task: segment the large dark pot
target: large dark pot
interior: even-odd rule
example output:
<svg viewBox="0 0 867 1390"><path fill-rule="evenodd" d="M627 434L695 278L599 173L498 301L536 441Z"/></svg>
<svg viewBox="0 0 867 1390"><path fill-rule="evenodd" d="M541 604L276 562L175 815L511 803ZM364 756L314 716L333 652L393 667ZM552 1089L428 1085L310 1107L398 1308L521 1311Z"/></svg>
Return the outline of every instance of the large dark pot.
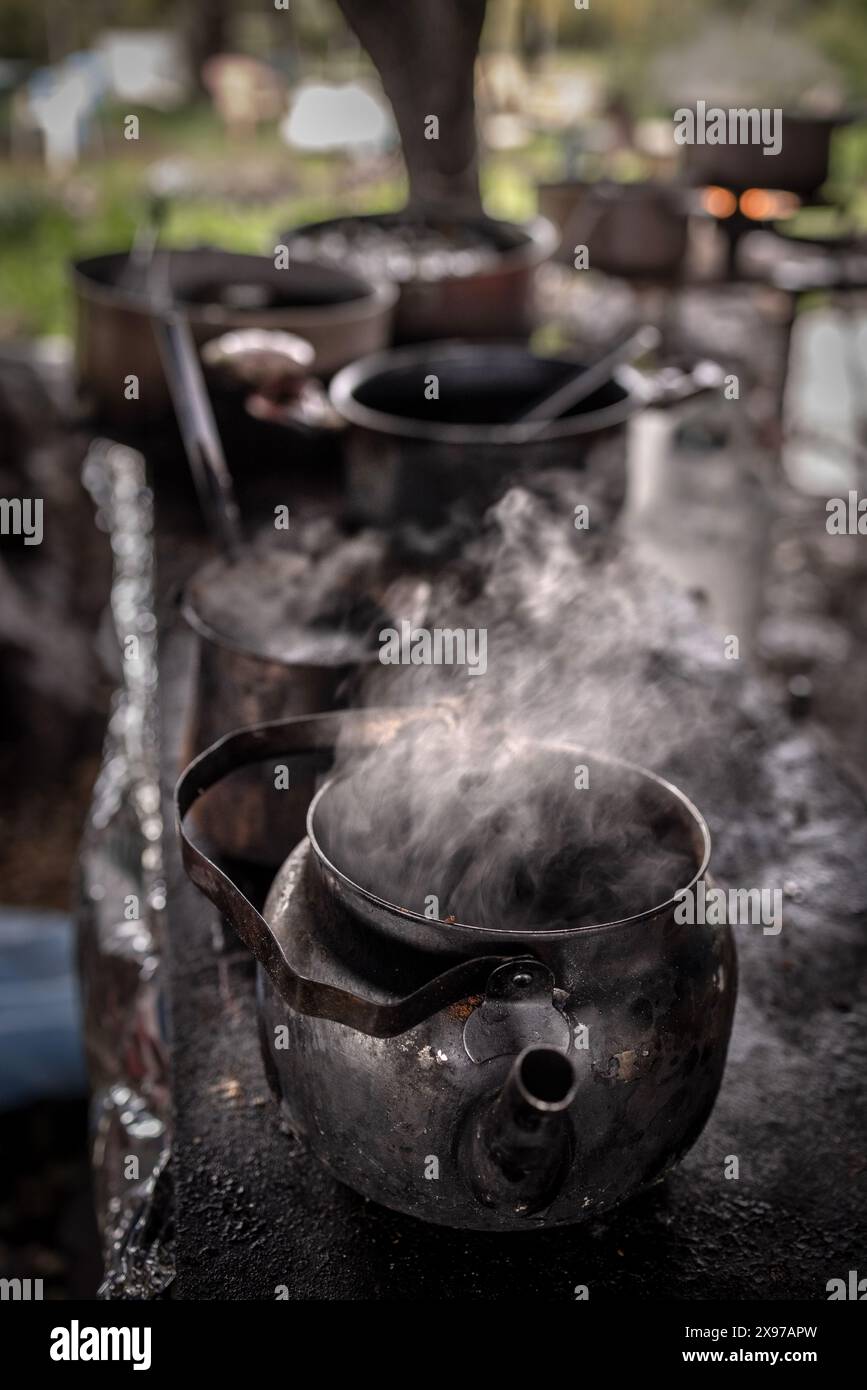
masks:
<svg viewBox="0 0 867 1390"><path fill-rule="evenodd" d="M670 394L659 382L625 367L571 412L530 438L514 419L580 368L573 359L537 356L520 344L477 344L457 342L398 349L351 364L332 380L331 401L349 426L345 444L347 507L353 518L386 525L408 519L435 526L456 514L476 518L520 475L555 468L574 469L581 501L590 504L593 525L612 521L623 503L626 483L626 423L633 414L650 403L662 403ZM694 386L682 376L670 397L682 399ZM436 383L438 398L429 398Z"/></svg>
<svg viewBox="0 0 867 1390"><path fill-rule="evenodd" d="M397 291L385 284L374 285L335 266L309 265L278 269L270 258L206 248L155 252L148 279L162 297L168 293L184 313L199 344L238 328L269 328L294 333L310 342L315 350L314 373L325 378L354 358L385 346L390 339L392 311ZM72 270L77 309L76 367L79 387L86 404L100 419L123 426L168 417L171 402L151 322L152 308L146 285L132 271L127 253L113 253L77 261ZM126 377L139 377L138 399L126 399L124 388Z"/></svg>
<svg viewBox="0 0 867 1390"><path fill-rule="evenodd" d="M611 275L627 277L667 278L674 275L680 267L687 249L688 219L681 191L660 184L646 183L620 184L606 181L594 182L566 180L538 185L539 211L552 221L561 233L560 258L571 265L576 246L588 246L590 268Z"/></svg>
<svg viewBox="0 0 867 1390"><path fill-rule="evenodd" d="M831 138L834 132L847 119L840 116L824 117L783 113L781 120L782 144L778 154L765 155L761 144L688 144L683 147L686 178L694 185L717 185L739 192L752 188L770 188L793 192L805 199L811 199L828 179Z"/></svg>
<svg viewBox="0 0 867 1390"><path fill-rule="evenodd" d="M320 259L329 255L327 233L341 230L347 244L334 251L335 262L357 270L362 263L366 273L390 277L387 261L368 254L362 262L354 261L351 248L353 228L399 234L430 229L445 238L462 230L488 240L490 255L482 266L468 274L444 274L419 277L409 274L398 280L399 298L394 317L394 342L411 343L443 338L518 338L529 335L535 325L535 275L537 266L553 254L558 240L552 225L541 217L524 226L481 216L450 219L405 212L350 218L338 218L299 227L283 235L293 258Z"/></svg>
<svg viewBox="0 0 867 1390"><path fill-rule="evenodd" d="M201 789L252 757L318 758L324 771L333 745L381 748L424 714L377 712L283 723L241 731L206 753L184 773L176 794L186 870L261 963L261 1034L269 1080L287 1109L291 1126L335 1177L380 1203L435 1223L478 1230L524 1230L592 1220L664 1174L695 1142L711 1111L722 1077L736 994L736 956L729 926L680 924L676 917L676 894L619 920L570 925L559 918L519 931L421 915L352 877L341 862L340 827L325 814L339 784L326 783L308 812L307 836L282 866L261 916L236 885L185 836L183 819ZM564 774L578 759L589 767L593 796L627 793L651 835L681 847L685 890L706 876L711 841L700 813L677 789L649 772L572 747L517 739L513 756L563 760ZM403 845L388 845L399 875Z"/></svg>

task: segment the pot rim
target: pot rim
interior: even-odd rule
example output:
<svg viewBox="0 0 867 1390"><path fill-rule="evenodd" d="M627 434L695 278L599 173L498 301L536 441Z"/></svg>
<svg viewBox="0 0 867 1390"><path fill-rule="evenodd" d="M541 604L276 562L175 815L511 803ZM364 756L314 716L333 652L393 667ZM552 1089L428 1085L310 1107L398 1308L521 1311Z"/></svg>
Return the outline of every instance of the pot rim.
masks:
<svg viewBox="0 0 867 1390"><path fill-rule="evenodd" d="M832 129L854 123L858 118L857 112L850 107L835 112L829 111L825 112L813 111L804 107L782 110L781 120L800 126L811 125L815 127ZM706 112L712 108L727 110L745 106L750 107L754 103L743 101L738 103L730 97L715 99L694 97L682 102L678 108L670 108L672 114L677 110L686 109L697 110L697 101L703 100ZM739 148L734 145L726 148Z"/></svg>
<svg viewBox="0 0 867 1390"><path fill-rule="evenodd" d="M596 193L610 194L613 199L634 194L652 194L679 203L689 191L681 184L648 178L633 180L622 180L609 177L587 178L564 176L560 178L538 180L536 184L537 191L585 191Z"/></svg>
<svg viewBox="0 0 867 1390"><path fill-rule="evenodd" d="M186 319L193 325L218 331L247 326L264 328L308 324L312 326L327 325L337 321L352 323L391 310L397 302L398 288L388 281L370 280L354 272L344 271L326 262L310 260L301 264L332 274L338 273L356 281L363 292L352 298L329 304L282 305L278 307L248 308L177 301ZM126 251L109 250L70 261L73 285L83 298L106 306L151 317L153 310L145 294L114 284L106 284L88 275L88 267L99 261L127 259ZM156 250L155 256L167 255L181 259L205 253L225 255L273 267L272 261L266 256L208 246L204 247L163 247Z"/></svg>
<svg viewBox="0 0 867 1390"><path fill-rule="evenodd" d="M341 661L299 661L274 655L260 650L252 643L246 643L243 639L230 636L212 625L210 621L203 617L196 605L191 591L197 580L206 580L209 571L225 566L228 562L221 556L215 556L198 566L182 587L179 599L179 607L182 617L197 637L220 649L255 660L263 665L269 665L284 671L305 672L317 672L322 670L350 672L367 665L378 657L378 649L362 653L356 657Z"/></svg>
<svg viewBox="0 0 867 1390"><path fill-rule="evenodd" d="M431 281L415 278L404 281L392 281L383 276L384 283L395 285L398 291L417 288L432 289L444 283L454 287L464 281L471 283L493 277L516 268L532 268L549 259L559 247L560 235L551 219L539 213L527 221L514 222L481 212L475 215L457 214L454 220L465 224L497 227L521 233L524 238L512 246L497 250L496 260L471 275L445 275ZM353 221L370 223L435 222L439 220L435 211L427 215L405 207L380 212L356 213L351 212L301 224L283 234L282 239L290 248L293 240L342 222ZM304 263L314 263L312 258Z"/></svg>
<svg viewBox="0 0 867 1390"><path fill-rule="evenodd" d="M512 930L469 923L436 921L394 903L363 887L338 868L325 853L315 833L314 820L320 801L339 777L329 777L311 800L306 817L306 832L314 855L320 866L343 886L375 910L416 924L428 932L434 924L446 934L530 943L570 940L586 934L615 931L653 920L674 907L680 895L692 889L707 873L711 855L712 843L708 824L692 800L673 783L639 764L602 752L592 753L575 745L549 740L531 740L540 746L569 752L570 756L583 754L610 765L633 772L656 784L677 801L688 816L701 841L701 861L692 878L668 899L639 913L610 921L569 927L554 931L543 929Z"/></svg>
<svg viewBox="0 0 867 1390"><path fill-rule="evenodd" d="M624 394L620 401L606 407L555 421L528 439L519 424L476 425L427 422L390 414L362 404L355 395L357 389L385 370L414 363L424 367L423 355L428 352L442 363L459 364L473 358L476 353L505 354L520 350L542 362L571 363L569 356L534 353L521 342L477 342L461 339L449 339L382 350L355 360L336 373L329 386L329 396L333 406L349 424L373 432L401 439L416 439L424 442L463 445L507 445L518 448L595 432L624 422L646 404L638 388L638 373L628 368L616 369L610 378Z"/></svg>

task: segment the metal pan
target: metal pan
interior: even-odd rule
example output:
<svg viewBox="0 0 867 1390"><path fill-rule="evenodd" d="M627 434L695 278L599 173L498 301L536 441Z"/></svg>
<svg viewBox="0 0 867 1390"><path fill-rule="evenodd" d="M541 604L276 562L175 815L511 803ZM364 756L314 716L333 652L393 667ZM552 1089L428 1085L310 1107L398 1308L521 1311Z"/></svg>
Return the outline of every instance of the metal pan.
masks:
<svg viewBox="0 0 867 1390"><path fill-rule="evenodd" d="M482 216L449 218L404 211L395 213L333 219L299 227L283 235L292 256L322 257L324 247L330 239L341 264L353 266L353 228L365 234L378 229L386 236L391 231L398 239L419 229L447 239L465 234L484 238L490 246L490 260L470 274L408 275L399 281L399 300L394 317L394 342L407 343L462 336L477 338L516 338L529 335L535 325L535 275L537 267L556 250L557 232L544 217L523 226ZM384 257L377 273L389 276L388 262Z"/></svg>
<svg viewBox="0 0 867 1390"><path fill-rule="evenodd" d="M589 503L595 524L608 525L621 509L626 489L626 426L630 417L646 406L677 402L722 384L723 371L713 363L698 363L692 371L665 372L649 378L625 365L574 410L528 438L517 417L575 373L575 359L536 356L521 344L480 344L457 342L429 344L378 354L345 368L330 384L331 402L348 426L344 444L348 514L355 520L386 526L408 520L432 527L463 517L473 523L522 474L566 468L576 472L576 500ZM431 380L435 379L439 399L430 399Z"/></svg>
<svg viewBox="0 0 867 1390"><path fill-rule="evenodd" d="M199 345L231 329L260 327L289 331L309 341L315 350L315 373L326 378L346 363L388 344L397 292L393 285L376 285L333 266L305 264L279 270L269 258L207 248L154 252L151 276L182 310ZM171 401L151 323L151 306L146 286L129 275L130 256L124 251L76 261L71 271L77 306L76 366L79 388L86 407L102 420L122 426L163 419L171 412ZM131 374L138 378L138 399L127 399L124 382Z"/></svg>

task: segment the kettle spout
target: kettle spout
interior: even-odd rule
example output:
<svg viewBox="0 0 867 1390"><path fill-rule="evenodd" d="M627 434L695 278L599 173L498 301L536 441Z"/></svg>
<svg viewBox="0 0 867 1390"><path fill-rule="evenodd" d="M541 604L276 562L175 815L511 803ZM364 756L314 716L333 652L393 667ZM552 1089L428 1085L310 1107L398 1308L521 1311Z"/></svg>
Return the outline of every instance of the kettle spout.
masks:
<svg viewBox="0 0 867 1390"><path fill-rule="evenodd" d="M466 1175L479 1202L488 1207L527 1217L548 1207L560 1190L573 1163L574 1135L568 1112L578 1085L573 1060L564 1052L552 1046L529 1046L517 1057L501 1090L473 1114L464 1135L463 1158Z"/></svg>

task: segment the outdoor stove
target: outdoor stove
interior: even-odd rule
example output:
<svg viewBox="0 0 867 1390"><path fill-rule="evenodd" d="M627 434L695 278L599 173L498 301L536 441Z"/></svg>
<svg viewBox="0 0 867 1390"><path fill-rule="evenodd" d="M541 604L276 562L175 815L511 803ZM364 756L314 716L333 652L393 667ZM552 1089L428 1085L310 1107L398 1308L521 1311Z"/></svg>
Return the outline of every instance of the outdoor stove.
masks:
<svg viewBox="0 0 867 1390"><path fill-rule="evenodd" d="M323 860L303 833L306 805L329 772L339 715L299 722L294 737L316 726L315 745L294 760L300 801L270 865L287 860L277 879L243 853L230 865L236 890L213 912L184 877L172 829L172 785L190 755L190 714L195 708L196 635L178 618L177 597L210 553L173 430L147 440L147 471L156 488L154 547L158 626L159 772L163 795L164 935L150 922L149 950L162 941L157 1009L149 986L150 1017L171 1001L172 1134L170 1148L156 1130L149 1143L161 1149L152 1176L114 1225L106 1293L172 1288L178 1297L267 1297L276 1285L338 1297L371 1285L388 1298L408 1274L428 1290L454 1266L451 1226L487 1228L550 1224L537 1252L498 1256L494 1283L505 1292L516 1272L542 1295L567 1276L573 1246L557 1243L556 1225L590 1217L590 1231L610 1229L637 1246L645 1277L682 1296L737 1290L764 1296L748 1251L721 1275L681 1260L665 1237L666 1202L688 1240L720 1250L741 1227L738 1205L723 1213L713 1204L720 1152L774 1153L774 1125L796 1126L803 1095L839 1127L837 1106L822 1092L810 1049L792 1037L780 988L781 948L760 934L737 941L742 968L741 1010L718 1103L704 1125L720 1081L731 1006L731 959L723 994L711 993L682 1025L709 1034L698 1047L697 1076L671 1091L653 1075L643 1103L649 1147L641 1162L625 1156L606 1177L574 1137L563 1121L583 1093L580 1075L550 1075L543 1055L538 1086L558 1091L550 1164L535 1154L525 1200L505 1201L490 1161L493 1130L529 1088L517 1063L524 1045L562 1049L594 1002L577 985L587 972L551 941L534 940L528 1000L509 999L516 942L496 937L498 960L452 948L462 917L444 900L437 934L449 934L442 964L395 938L372 974L362 934L339 928L334 882L358 882L334 849L335 877L322 876ZM637 564L631 584L666 616L645 654L650 687L663 669L676 712L682 690L701 691L704 718L675 759L664 746L632 749L631 757L682 788L709 819L720 881L775 883L789 895L793 927L785 942L785 968L806 1000L815 962L843 1011L852 1008L847 971L865 891L858 872L863 804L816 731L794 722L776 678L762 688L721 668L695 618ZM382 1051L383 1100L381 1113L404 1094L440 1103L439 1150L463 1154L463 1170L484 1174L481 1191L454 1175L441 1187L397 1166L391 1127L374 1118L367 1138L381 1160L376 1177L339 1142L316 1141L317 1092L345 1100L364 1090L335 1076L320 1086L288 1068L274 1029L298 1028L297 1057L310 1056L305 1029L329 1035L328 1055L351 1077L358 1060ZM320 462L335 445L237 414L224 416L229 455L252 460L237 476L245 512L260 522L288 499L283 467L291 437L297 465L290 502L295 520L336 515L341 496L337 476ZM376 1014L406 997L389 976L398 966L447 1027L444 1035L425 1016L393 1016L384 1036L295 1011L264 968L258 986L248 953L236 944L239 892L257 931L267 919L283 947L303 941L310 978L346 988ZM673 1046L671 1025L645 1035L644 990L601 952L599 1016L610 1020L595 1067L598 1154L611 1151L602 1096L616 1109L655 1058L690 1059L693 1048ZM672 321L684 344L724 358L747 340L757 380L770 382L785 353L785 338L764 286L685 286ZM802 1229L800 1210L768 1160L756 1157L758 1186L747 1200L753 1218L772 1206L792 1238ZM666 1151L653 1148L654 1122L681 1089L687 1099L680 1142ZM617 1198L645 1185L693 1145L667 1183L667 1198L646 1195L611 1217ZM760 1058L786 1038L785 1086L778 1096L764 1074ZM584 1254L602 1287L617 1287L617 1265L603 1247ZM358 886L425 920L423 906L383 882ZM499 1009L531 1022L528 1035L509 1023L510 1052L494 1047ZM810 1290L818 1273L809 1265L781 1272L782 1291ZM385 1206L367 1207L333 1183L328 1171ZM846 1203L833 1218L836 1249L847 1250ZM437 997L435 983L456 969L455 989ZM858 1145L853 1118L839 1160ZM842 876L835 865L841 839L850 846ZM453 1086L439 1054L460 1061ZM333 1112L323 1132L339 1137L342 1121ZM345 1054L329 1040L334 1032L353 1040ZM845 1070L840 1087L856 1092L856 1072ZM218 671L211 694L221 700L228 688ZM568 317L571 330L586 316L577 304ZM826 1032L819 1046L833 1053L836 1034ZM658 968L639 951L636 971ZM669 901L653 894L638 914ZM268 1098L268 1083L284 1102L279 1110ZM433 1226L419 1228L407 1214L423 1215ZM396 1238L405 1252L389 1270ZM614 527L602 547L620 544ZM830 1229L825 1211L815 1230Z"/></svg>
<svg viewBox="0 0 867 1390"><path fill-rule="evenodd" d="M737 279L740 250L743 238L757 227L764 227L794 214L803 205L798 195L785 190L765 187L750 187L741 189L718 185L709 185L700 190L698 197L699 205L703 213L714 221L725 241L726 248L725 273L727 279Z"/></svg>
<svg viewBox="0 0 867 1390"><path fill-rule="evenodd" d="M668 1182L613 1216L594 1219L580 1245L582 1269L602 1293L620 1288L623 1266L616 1249L630 1247L632 1275L673 1296L812 1294L823 1272L826 1240L842 1261L855 1260L856 1195L846 1175L858 1154L859 1060L856 1025L845 1064L839 1057L839 1021L857 1018L852 982L867 888L862 878L864 801L820 730L791 722L784 701L714 657L695 618L648 574L634 582L665 622L651 637L675 692L699 691L705 719L676 761L643 745L634 753L693 797L710 822L717 882L779 883L787 895L787 926L781 938L740 933L741 993L726 1079L702 1136ZM159 767L163 801L162 848L166 896L164 974L171 998L173 1128L170 1159L121 1241L122 1261L111 1266L107 1293L154 1292L149 1266L167 1282L164 1235L173 1230L171 1290L176 1297L268 1298L279 1285L293 1297L374 1297L506 1295L517 1279L530 1295L551 1296L574 1280L575 1235L554 1230L532 1236L532 1247L477 1233L478 1257L467 1257L464 1236L364 1202L333 1181L270 1099L259 1039L266 1003L257 1004L251 957L184 875L172 828L174 783L183 766L195 667L195 637L178 618L174 595L206 552L191 492L167 456L159 465L154 544L159 645ZM801 1189L774 1160L779 1130L796 1132L806 1112L838 1134L841 1143L823 1157L822 1184L807 1175L814 1198L807 1217ZM751 1163L751 1181L720 1204L719 1164L733 1151ZM265 906L271 874L235 865L246 899L270 916L285 900ZM781 1259L770 1277L755 1250L771 1232L801 1256ZM793 1022L792 997L813 1019L808 1040ZM837 1077L833 1094L822 1083L824 1060ZM311 490L300 508L323 506L322 494ZM329 771L327 755L312 772L320 784ZM648 650L647 670L661 669ZM617 1045L610 1056L636 1050ZM745 1221L756 1235L744 1241Z"/></svg>
<svg viewBox="0 0 867 1390"><path fill-rule="evenodd" d="M671 1297L813 1295L826 1278L827 1248L844 1267L857 1257L857 1193L850 1174L859 1162L862 1053L853 984L867 895L863 799L818 733L797 727L749 681L702 660L686 684L700 680L713 746L699 733L677 767L666 769L704 809L714 838L717 882L780 883L787 894L787 927L780 938L754 930L738 933L742 988L726 1080L701 1139L668 1182L608 1219L594 1221L577 1243L574 1231L539 1233L516 1245L500 1236L449 1232L360 1200L331 1178L308 1152L300 1130L270 1102L259 1040L263 1004L259 1004L249 955L230 931L214 933L220 919L184 875L173 835L166 838L176 1128L173 1147L178 1297L269 1298L279 1285L292 1297L501 1297L518 1285L528 1297L551 1297L575 1284L575 1261L603 1298L623 1288L622 1249L629 1251L630 1276ZM191 650L181 629L164 633L162 667L164 814L169 821L173 780L180 764L179 723L189 686ZM797 1132L807 1118L837 1135L835 1146L801 1156L802 1179L779 1161L779 1133ZM299 882L288 866L265 913L286 911ZM723 1161L739 1153L748 1183L720 1186ZM268 885L249 875L242 881L249 901L263 908ZM760 1253L771 1239L782 1253L770 1268ZM850 1039L844 1057L838 1048L841 1025ZM383 1134L375 1112L365 1121Z"/></svg>

